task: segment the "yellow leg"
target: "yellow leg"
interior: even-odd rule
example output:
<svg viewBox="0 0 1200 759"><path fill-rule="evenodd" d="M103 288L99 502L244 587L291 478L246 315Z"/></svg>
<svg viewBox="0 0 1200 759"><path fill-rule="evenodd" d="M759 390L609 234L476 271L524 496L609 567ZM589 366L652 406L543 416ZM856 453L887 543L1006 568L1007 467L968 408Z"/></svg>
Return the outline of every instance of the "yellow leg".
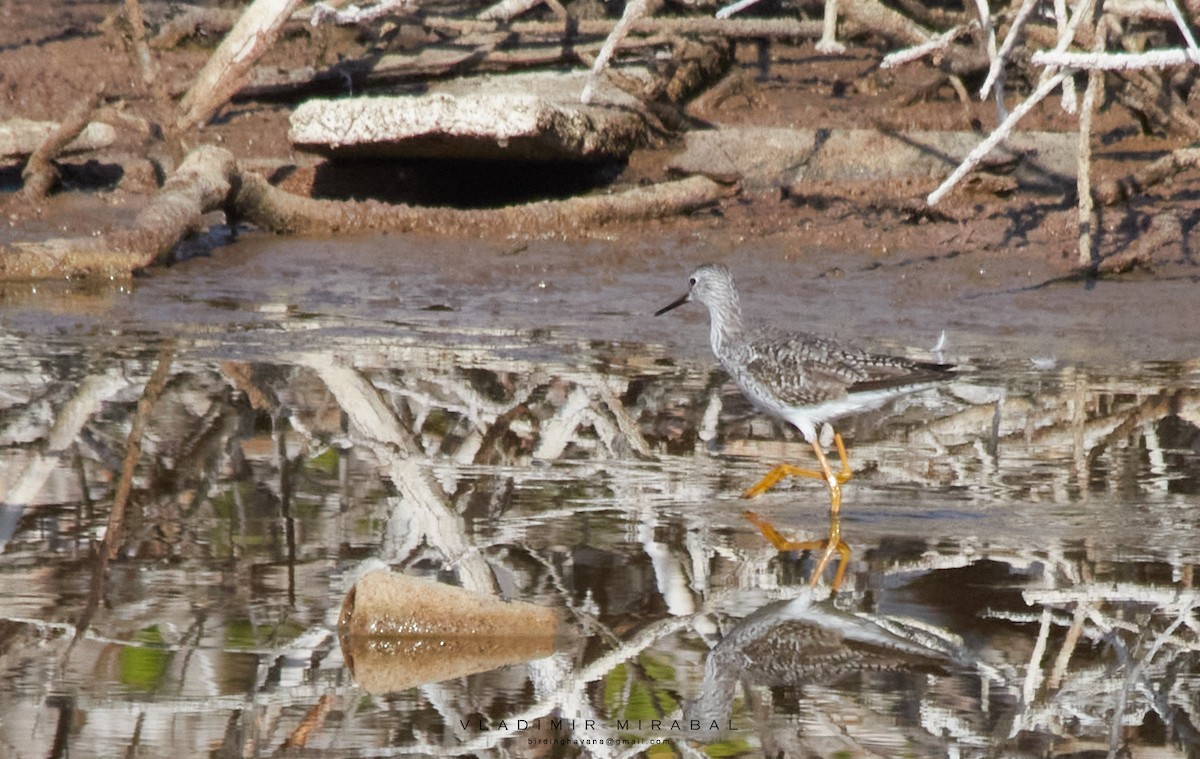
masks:
<svg viewBox="0 0 1200 759"><path fill-rule="evenodd" d="M804 469L787 464L779 464L757 483L743 493L743 498L752 498L766 492L786 476L806 477L825 481L830 492L831 506L831 513L836 514L840 511L841 495L840 486L851 479L852 473L845 446L840 434L835 433L834 440L839 455L840 471L834 473L819 442L815 440L811 442L820 467L819 471Z"/></svg>
<svg viewBox="0 0 1200 759"><path fill-rule="evenodd" d="M803 469L787 464L779 464L771 470L756 484L744 492L743 497L748 499L756 497L768 491L782 479L787 476L802 477L825 480L825 476L822 472Z"/></svg>
<svg viewBox="0 0 1200 759"><path fill-rule="evenodd" d="M844 580L844 576L851 554L851 550L841 537L840 520L836 515L831 516L829 537L823 540L793 541L783 538L772 524L754 512L747 510L744 515L778 551L783 552L811 550L821 549L821 554L810 578L809 585L815 587L825 572L835 553L839 555L838 567L830 589L836 592Z"/></svg>

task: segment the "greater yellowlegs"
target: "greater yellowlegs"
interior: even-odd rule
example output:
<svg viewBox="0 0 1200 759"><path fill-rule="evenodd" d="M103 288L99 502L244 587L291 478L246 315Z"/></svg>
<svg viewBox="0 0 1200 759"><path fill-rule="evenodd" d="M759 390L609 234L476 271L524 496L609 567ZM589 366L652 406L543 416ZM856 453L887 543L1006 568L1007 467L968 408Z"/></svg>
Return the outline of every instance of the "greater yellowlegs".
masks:
<svg viewBox="0 0 1200 759"><path fill-rule="evenodd" d="M851 674L878 672L948 675L957 671L985 670L953 634L930 625L915 624L901 618L840 611L824 601L819 591L804 589L791 599L771 603L732 625L708 655L698 696L682 706L686 724L699 724L702 732L695 737L707 738L730 723L739 683L749 701L751 687L818 686L831 684Z"/></svg>
<svg viewBox="0 0 1200 759"><path fill-rule="evenodd" d="M689 279L689 292L656 312L656 317L694 299L709 308L711 348L721 364L749 400L762 411L795 425L815 452L820 472L781 463L743 494L747 499L764 493L785 476L800 476L823 480L829 488L832 516L839 514L842 484L851 478L851 470L841 435L833 434L840 461L840 471L834 473L826 457L820 431L837 417L881 406L894 397L953 376L951 366L914 361L901 357L869 353L816 335L780 330L771 326L744 322L732 274L722 265L707 264L694 269Z"/></svg>

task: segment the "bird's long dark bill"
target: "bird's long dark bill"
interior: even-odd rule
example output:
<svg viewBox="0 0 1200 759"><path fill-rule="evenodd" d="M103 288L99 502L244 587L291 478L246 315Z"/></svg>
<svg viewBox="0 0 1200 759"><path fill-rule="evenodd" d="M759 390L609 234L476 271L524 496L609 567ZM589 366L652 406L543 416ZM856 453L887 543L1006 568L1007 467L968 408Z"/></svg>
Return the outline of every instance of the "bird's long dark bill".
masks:
<svg viewBox="0 0 1200 759"><path fill-rule="evenodd" d="M654 316L659 316L680 306L689 301L689 294L685 294L675 301L662 308L655 312Z"/></svg>

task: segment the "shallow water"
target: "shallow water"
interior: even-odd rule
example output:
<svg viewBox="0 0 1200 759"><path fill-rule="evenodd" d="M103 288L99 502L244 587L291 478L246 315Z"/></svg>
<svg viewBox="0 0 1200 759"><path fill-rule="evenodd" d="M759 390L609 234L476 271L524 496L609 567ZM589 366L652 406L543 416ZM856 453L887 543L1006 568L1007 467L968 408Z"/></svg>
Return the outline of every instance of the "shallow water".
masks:
<svg viewBox="0 0 1200 759"><path fill-rule="evenodd" d="M896 289L872 270L852 271L837 286L837 332L873 335L882 346L930 345L952 324L943 359L965 364L957 381L844 423L853 469L839 526L852 551L841 590L828 598L833 569L808 589L817 551L778 552L742 514L747 505L794 540L822 539L829 529L828 498L819 482L791 480L751 503L739 494L780 459L812 465L808 446L750 409L707 356L702 312L649 318L682 284L690 253L673 246L656 262L598 241L554 257L554 242L460 250L432 240L354 241L304 243L251 237L215 255L124 285L5 294L0 385L0 578L0 743L6 756L265 756L283 752L327 756L591 754L953 756L1200 752L1195 699L1200 633L1193 570L1200 558L1200 369L1190 345L1138 327L1133 313L1110 331L1074 307L1068 333L998 327L1027 295L999 286L983 319L975 298L913 300L897 319ZM440 681L412 682L416 655L346 649L336 625L345 594L359 576L375 566L561 610L571 632L551 655ZM758 301L804 322L820 309L771 286L771 264L746 262ZM127 459L133 463L125 514L113 517ZM128 459L132 429L141 425L141 450ZM801 290L816 293L824 280L811 273ZM158 375L162 393L138 409ZM1070 288L1060 300L1088 301Z"/></svg>

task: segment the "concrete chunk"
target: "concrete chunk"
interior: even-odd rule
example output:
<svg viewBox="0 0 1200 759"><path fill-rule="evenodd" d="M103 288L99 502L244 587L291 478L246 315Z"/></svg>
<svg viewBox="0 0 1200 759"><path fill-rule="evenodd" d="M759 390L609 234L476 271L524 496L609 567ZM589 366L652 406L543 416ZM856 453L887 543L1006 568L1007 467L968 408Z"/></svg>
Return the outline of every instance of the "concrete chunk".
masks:
<svg viewBox="0 0 1200 759"><path fill-rule="evenodd" d="M684 152L671 161L671 169L685 173L717 173L741 175L748 187L784 186L819 181L840 181L853 182L908 177L940 178L948 175L983 138L971 132L918 131L895 133L866 129L834 129L828 130L751 127L689 132ZM1041 185L1074 181L1077 136L1071 133L1025 132L1014 135L982 163L982 168L1003 166L1022 184Z"/></svg>
<svg viewBox="0 0 1200 759"><path fill-rule="evenodd" d="M626 157L645 137L645 126L637 100L609 86L590 106L578 101L583 84L582 74L573 72L479 77L446 84L425 94L308 101L295 110L291 120L290 138L297 148L336 157L464 158L537 161L596 161Z"/></svg>

